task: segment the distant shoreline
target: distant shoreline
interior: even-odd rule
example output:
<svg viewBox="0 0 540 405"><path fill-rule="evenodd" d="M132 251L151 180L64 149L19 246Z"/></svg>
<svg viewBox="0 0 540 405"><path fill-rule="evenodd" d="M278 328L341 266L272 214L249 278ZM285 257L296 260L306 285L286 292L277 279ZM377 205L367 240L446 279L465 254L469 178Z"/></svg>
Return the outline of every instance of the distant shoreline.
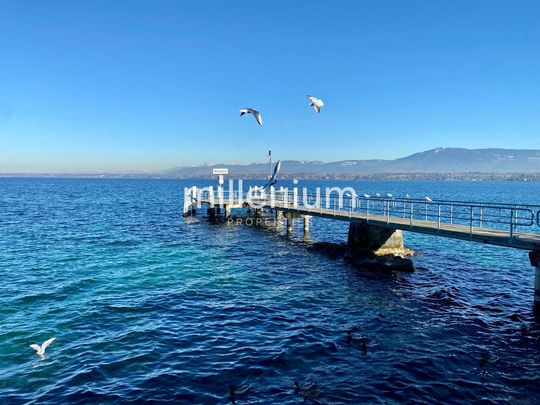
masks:
<svg viewBox="0 0 540 405"><path fill-rule="evenodd" d="M413 180L477 181L540 181L540 173L382 173L360 174L349 173L345 174L327 174L299 173L297 174L284 174L280 179L287 180L297 179L312 180L398 180L404 181ZM67 173L63 174L51 173L0 173L0 178L41 178L48 179L55 178L102 179L154 179L177 180L209 180L216 179L216 176L178 176L167 174L71 174ZM266 176L261 174L237 174L231 173L229 177L235 179L255 180L262 179L266 179Z"/></svg>

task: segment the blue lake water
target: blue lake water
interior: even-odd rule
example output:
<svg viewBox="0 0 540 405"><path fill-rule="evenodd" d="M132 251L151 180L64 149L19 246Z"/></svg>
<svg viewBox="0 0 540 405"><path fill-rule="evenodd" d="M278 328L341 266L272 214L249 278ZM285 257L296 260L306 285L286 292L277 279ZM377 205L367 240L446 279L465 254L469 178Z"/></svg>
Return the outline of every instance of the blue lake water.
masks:
<svg viewBox="0 0 540 405"><path fill-rule="evenodd" d="M215 225L201 218L182 218L182 187L205 182L166 180L46 179L0 179L0 403L117 403L146 400L185 403L229 403L227 389L230 384L252 383L252 389L236 403L295 404L305 400L293 391L293 381L315 380L323 394L317 402L324 403L537 403L540 395L540 338L521 333L522 325L534 331L540 330L540 316L533 311L534 270L529 264L527 252L435 237L405 233L406 244L420 253L414 260L417 270L413 273L366 273L307 249L300 228L291 239L269 229ZM540 204L540 183L494 182L366 181L338 183L354 186L359 192L405 194L422 197ZM347 227L344 223L313 219L311 236L314 241L346 241ZM364 353L345 339L349 328L378 344ZM58 339L47 349L47 358L41 362L28 345L54 336ZM499 361L479 367L483 353L499 357ZM311 187L324 183L308 182Z"/></svg>

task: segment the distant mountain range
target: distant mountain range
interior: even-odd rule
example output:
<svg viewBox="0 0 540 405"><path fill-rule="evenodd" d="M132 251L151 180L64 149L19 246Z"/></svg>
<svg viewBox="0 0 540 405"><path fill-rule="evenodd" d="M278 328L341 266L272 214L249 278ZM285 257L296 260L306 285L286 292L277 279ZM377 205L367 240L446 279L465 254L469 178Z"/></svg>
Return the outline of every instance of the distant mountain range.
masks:
<svg viewBox="0 0 540 405"><path fill-rule="evenodd" d="M348 160L332 162L287 160L282 161L281 173L283 176L304 175L311 177L337 177L342 176L399 173L405 174L418 173L523 173L540 173L540 150L496 149L477 149L447 148L441 147L394 160L382 160L378 159L362 160ZM257 177L268 174L269 170L268 163L257 163L242 165L221 163L198 166L180 167L165 171L163 175L184 178L206 178L212 176L212 168L219 167L225 167L229 169L229 174L233 176L252 176Z"/></svg>

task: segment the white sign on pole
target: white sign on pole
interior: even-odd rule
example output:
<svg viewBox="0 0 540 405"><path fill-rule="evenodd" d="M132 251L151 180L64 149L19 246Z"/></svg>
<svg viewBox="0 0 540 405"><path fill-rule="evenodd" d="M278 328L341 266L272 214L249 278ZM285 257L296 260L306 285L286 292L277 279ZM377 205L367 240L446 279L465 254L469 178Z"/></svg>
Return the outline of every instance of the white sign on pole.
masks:
<svg viewBox="0 0 540 405"><path fill-rule="evenodd" d="M228 173L228 169L226 168L214 168L213 170L213 174L216 175L227 175Z"/></svg>

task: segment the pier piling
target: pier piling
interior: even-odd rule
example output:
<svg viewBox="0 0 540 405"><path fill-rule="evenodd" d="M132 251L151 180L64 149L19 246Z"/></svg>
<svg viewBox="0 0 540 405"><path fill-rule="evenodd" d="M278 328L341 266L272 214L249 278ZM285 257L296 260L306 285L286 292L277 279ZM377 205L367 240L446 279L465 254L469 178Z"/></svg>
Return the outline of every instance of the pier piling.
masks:
<svg viewBox="0 0 540 405"><path fill-rule="evenodd" d="M398 256L406 256L408 252L404 245L403 236L401 230L390 229L373 225L363 221L358 222L351 222L349 226L348 241L348 245L358 249L372 252L377 255L381 255L392 254Z"/></svg>
<svg viewBox="0 0 540 405"><path fill-rule="evenodd" d="M534 298L535 307L540 308L540 251L530 251L529 254L530 261L532 266L535 267L535 277Z"/></svg>
<svg viewBox="0 0 540 405"><path fill-rule="evenodd" d="M287 217L287 225L286 223L287 232L286 230L287 235L291 235L293 231L293 225L294 219L292 215L291 214L287 214L286 219Z"/></svg>
<svg viewBox="0 0 540 405"><path fill-rule="evenodd" d="M311 216L307 216L307 215L303 217L304 225L304 234L309 234L310 226L310 220Z"/></svg>
<svg viewBox="0 0 540 405"><path fill-rule="evenodd" d="M276 220L279 226L280 225L284 222L283 221L284 215L282 210L276 210Z"/></svg>

